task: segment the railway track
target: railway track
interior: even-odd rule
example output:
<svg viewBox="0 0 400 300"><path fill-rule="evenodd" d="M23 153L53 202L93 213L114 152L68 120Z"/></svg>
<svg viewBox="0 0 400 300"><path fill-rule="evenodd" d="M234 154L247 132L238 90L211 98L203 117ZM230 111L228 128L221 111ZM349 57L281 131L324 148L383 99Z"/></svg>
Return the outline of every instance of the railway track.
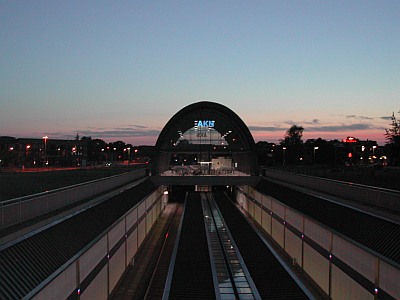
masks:
<svg viewBox="0 0 400 300"><path fill-rule="evenodd" d="M298 280L282 265L280 260L272 253L224 193L207 194L190 192L186 200L183 219L171 262L169 274L166 282L163 299L304 299L314 298L305 287L298 284Z"/></svg>

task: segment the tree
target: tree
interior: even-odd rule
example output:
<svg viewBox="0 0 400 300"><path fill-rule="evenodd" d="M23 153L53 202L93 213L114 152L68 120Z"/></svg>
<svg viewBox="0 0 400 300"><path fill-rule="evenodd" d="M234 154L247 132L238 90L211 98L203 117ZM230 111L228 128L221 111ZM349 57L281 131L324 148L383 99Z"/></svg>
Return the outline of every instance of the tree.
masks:
<svg viewBox="0 0 400 300"><path fill-rule="evenodd" d="M283 140L281 140L281 144L287 146L295 145L299 145L302 144L302 137L304 129L302 126L296 125L292 125L286 132Z"/></svg>
<svg viewBox="0 0 400 300"><path fill-rule="evenodd" d="M385 134L387 142L386 148L389 150L390 155L392 163L392 164L397 165L400 160L400 120L397 120L393 112L391 117L391 121L390 128L384 130L387 132Z"/></svg>
<svg viewBox="0 0 400 300"><path fill-rule="evenodd" d="M283 140L280 141L281 145L283 146L285 150L284 159L291 163L298 163L299 161L302 156L302 137L304 129L302 126L296 125L292 125L286 132Z"/></svg>
<svg viewBox="0 0 400 300"><path fill-rule="evenodd" d="M387 129L385 129L386 133L385 134L387 140L389 144L396 144L400 143L400 120L397 120L393 111L391 118L391 125L390 123L391 128Z"/></svg>

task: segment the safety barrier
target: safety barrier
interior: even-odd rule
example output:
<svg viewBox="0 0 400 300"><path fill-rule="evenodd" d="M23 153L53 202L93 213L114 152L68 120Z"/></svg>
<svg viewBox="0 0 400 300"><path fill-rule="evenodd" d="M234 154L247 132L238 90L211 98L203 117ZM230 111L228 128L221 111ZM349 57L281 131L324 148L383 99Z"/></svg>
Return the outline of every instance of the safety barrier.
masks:
<svg viewBox="0 0 400 300"><path fill-rule="evenodd" d="M80 201L89 198L130 182L134 181L147 175L147 169L140 169L134 171L96 180L91 181L50 191L4 201L0 203L0 230L50 212L60 208Z"/></svg>
<svg viewBox="0 0 400 300"><path fill-rule="evenodd" d="M293 264L297 265L328 295L333 299L400 299L400 266L391 261L376 255L371 251L356 244L349 239L316 222L310 218L287 206L272 197L265 195L248 186L242 186L237 188L236 200L241 209L247 212L286 253L292 260Z"/></svg>
<svg viewBox="0 0 400 300"><path fill-rule="evenodd" d="M308 188L318 191L353 200L366 204L370 204L393 210L400 212L400 192L392 190L361 185L362 184L357 184L344 182L323 178L304 175L267 169L264 169L263 172L266 177L286 182Z"/></svg>
<svg viewBox="0 0 400 300"><path fill-rule="evenodd" d="M165 187L161 186L135 206L81 251L72 258L26 296L26 299L107 299L117 285L129 264L133 263L136 254L146 236L149 232L158 217L164 209L167 202L168 195L163 194Z"/></svg>

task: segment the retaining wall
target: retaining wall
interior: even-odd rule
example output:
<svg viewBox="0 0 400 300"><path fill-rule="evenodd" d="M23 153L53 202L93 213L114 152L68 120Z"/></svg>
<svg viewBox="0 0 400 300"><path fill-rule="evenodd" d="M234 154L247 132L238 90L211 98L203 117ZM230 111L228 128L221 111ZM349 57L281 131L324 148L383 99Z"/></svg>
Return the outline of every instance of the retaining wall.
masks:
<svg viewBox="0 0 400 300"><path fill-rule="evenodd" d="M116 222L100 236L81 251L39 286L26 296L26 298L43 299L107 299L117 285L129 264L133 263L136 253L158 217L164 209L167 201L163 186L159 186L155 191L140 202Z"/></svg>
<svg viewBox="0 0 400 300"><path fill-rule="evenodd" d="M281 203L272 197L263 194L248 186L241 186L237 188L236 200L241 209L247 212L284 251L291 258L293 263L298 265L323 291L333 299L400 299L400 267L381 257L375 256L372 252L358 246L344 236L334 232L297 211Z"/></svg>

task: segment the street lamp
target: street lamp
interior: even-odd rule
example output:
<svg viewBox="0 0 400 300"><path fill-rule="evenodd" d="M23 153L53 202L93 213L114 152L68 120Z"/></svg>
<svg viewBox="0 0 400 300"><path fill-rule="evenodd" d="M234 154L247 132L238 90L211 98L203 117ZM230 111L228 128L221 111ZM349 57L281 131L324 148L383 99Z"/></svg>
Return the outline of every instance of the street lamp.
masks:
<svg viewBox="0 0 400 300"><path fill-rule="evenodd" d="M47 142L48 136L44 136L43 139L44 139L45 149L45 162L46 166L48 165L47 156Z"/></svg>
<svg viewBox="0 0 400 300"><path fill-rule="evenodd" d="M285 164L285 153L286 147L281 148L283 149L283 168Z"/></svg>
<svg viewBox="0 0 400 300"><path fill-rule="evenodd" d="M313 150L314 148L313 154L314 152L314 165L316 161L316 151L317 149L318 151L319 147L314 147Z"/></svg>
<svg viewBox="0 0 400 300"><path fill-rule="evenodd" d="M30 145L26 145L25 161L25 167L27 164L29 152L29 150L31 146Z"/></svg>

